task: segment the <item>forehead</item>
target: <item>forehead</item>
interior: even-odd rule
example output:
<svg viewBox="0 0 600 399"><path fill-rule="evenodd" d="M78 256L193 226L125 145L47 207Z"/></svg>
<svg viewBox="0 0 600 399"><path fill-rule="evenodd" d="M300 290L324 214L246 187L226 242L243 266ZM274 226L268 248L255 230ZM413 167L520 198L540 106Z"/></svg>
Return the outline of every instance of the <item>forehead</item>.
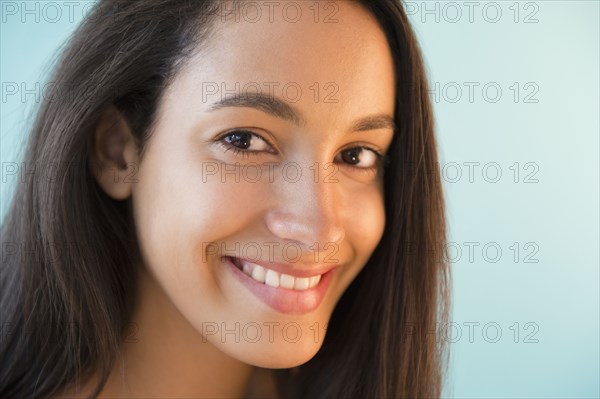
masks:
<svg viewBox="0 0 600 399"><path fill-rule="evenodd" d="M281 95L284 88L288 90L289 97L300 109L323 104L325 99L335 100L332 106L343 107L349 112L356 113L369 104L379 112L393 112L395 96L395 80L392 55L386 38L376 19L361 5L355 1L323 2L302 1L288 2L269 2L278 6L268 7L260 2L241 2L229 17L223 21L220 17L214 22L214 31L181 73L185 87L193 87L196 94L209 87L221 91L247 89L254 91L258 87L265 91L272 90L274 95ZM205 97L203 102L209 102L211 96ZM301 93L298 97L298 87Z"/></svg>

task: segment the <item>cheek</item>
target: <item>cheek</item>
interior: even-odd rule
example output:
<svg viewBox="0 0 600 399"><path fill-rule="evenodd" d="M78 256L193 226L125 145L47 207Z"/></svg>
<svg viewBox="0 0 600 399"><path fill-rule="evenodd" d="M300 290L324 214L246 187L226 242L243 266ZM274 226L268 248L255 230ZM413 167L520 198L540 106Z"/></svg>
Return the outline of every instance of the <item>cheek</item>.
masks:
<svg viewBox="0 0 600 399"><path fill-rule="evenodd" d="M376 185L367 185L358 190L347 191L340 204L341 213L345 230L345 239L353 250L353 261L352 266L347 268L340 273L339 280L340 296L364 267L383 236L385 225L385 212L382 188Z"/></svg>
<svg viewBox="0 0 600 399"><path fill-rule="evenodd" d="M168 292L175 286L182 294L185 290L197 292L200 287L204 293L217 293L215 263L205 256L210 243L222 240L233 232L241 230L252 222L268 194L268 188L241 179L237 183L234 174L223 178L220 173L212 174L214 167L223 168L221 163L191 158L186 149L173 153L160 149L154 153L149 152L140 169L138 183L133 194L136 226L142 252L146 265L155 275Z"/></svg>
<svg viewBox="0 0 600 399"><path fill-rule="evenodd" d="M366 261L381 239L385 225L385 213L382 189L375 185L370 185L349 194L340 208L343 209L344 225L346 232L346 238L351 241L352 246L356 249L356 254L361 260L361 264Z"/></svg>

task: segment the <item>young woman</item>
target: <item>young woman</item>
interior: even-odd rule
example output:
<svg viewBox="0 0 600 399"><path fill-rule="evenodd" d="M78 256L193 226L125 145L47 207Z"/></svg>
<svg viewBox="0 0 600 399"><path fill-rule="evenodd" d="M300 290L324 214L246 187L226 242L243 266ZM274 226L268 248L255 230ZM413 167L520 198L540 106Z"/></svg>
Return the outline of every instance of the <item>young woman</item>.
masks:
<svg viewBox="0 0 600 399"><path fill-rule="evenodd" d="M282 2L148 0L122 2L103 0L72 36L52 78L56 91L40 107L22 165L30 172L19 183L12 206L2 228L0 397L277 397L310 398L439 397L446 354L435 328L447 318L448 272L444 257L432 250L446 238L441 181L431 168L437 161L433 119L421 53L399 0Z"/></svg>

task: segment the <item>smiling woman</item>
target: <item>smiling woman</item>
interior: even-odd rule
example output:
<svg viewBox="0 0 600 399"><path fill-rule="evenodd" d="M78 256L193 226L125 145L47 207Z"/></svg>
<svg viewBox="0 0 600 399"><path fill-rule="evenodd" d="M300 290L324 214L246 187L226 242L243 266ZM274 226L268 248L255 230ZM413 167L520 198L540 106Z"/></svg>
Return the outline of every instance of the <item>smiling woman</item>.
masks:
<svg viewBox="0 0 600 399"><path fill-rule="evenodd" d="M293 398L440 397L446 350L430 330L447 318L448 265L424 250L446 238L441 183L426 167L437 162L432 114L420 52L399 0L307 2L277 2L287 12L260 14L261 2L147 0L138 2L104 1L74 34L53 77L55 84L79 91L42 104L26 152L26 164L57 165L57 179L31 179L21 182L2 231L2 244L11 248L2 259L1 308L12 329L0 343L0 397L288 397Z"/></svg>

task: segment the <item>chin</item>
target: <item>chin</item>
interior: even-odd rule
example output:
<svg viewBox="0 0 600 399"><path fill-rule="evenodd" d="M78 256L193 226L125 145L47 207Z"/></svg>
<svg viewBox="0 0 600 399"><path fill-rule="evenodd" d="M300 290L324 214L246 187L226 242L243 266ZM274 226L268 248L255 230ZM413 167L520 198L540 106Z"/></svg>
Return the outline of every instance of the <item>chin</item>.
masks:
<svg viewBox="0 0 600 399"><path fill-rule="evenodd" d="M219 348L223 351L243 362L257 367L273 369L281 369L290 368L302 365L310 360L317 354L321 347L321 343L316 343L307 338L306 342L288 343L283 344L277 343L243 344L243 347L236 346L235 348Z"/></svg>
<svg viewBox="0 0 600 399"><path fill-rule="evenodd" d="M290 355L286 354L268 358L262 357L255 358L256 362L246 362L258 367L264 368L275 369L281 369L292 368L303 364L311 360L315 356L318 351L313 352L315 353L295 355Z"/></svg>

